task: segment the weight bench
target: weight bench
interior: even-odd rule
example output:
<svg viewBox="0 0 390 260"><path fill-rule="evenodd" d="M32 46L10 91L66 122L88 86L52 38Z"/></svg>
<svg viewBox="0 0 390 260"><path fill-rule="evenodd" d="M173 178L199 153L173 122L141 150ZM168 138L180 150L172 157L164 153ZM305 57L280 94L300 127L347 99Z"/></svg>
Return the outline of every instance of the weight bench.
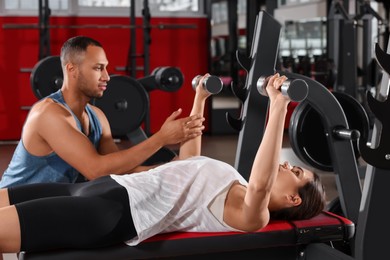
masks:
<svg viewBox="0 0 390 260"><path fill-rule="evenodd" d="M339 241L346 242L354 236L356 226L350 220L330 212L325 211L310 220L292 221L271 221L266 227L259 231L246 233L238 232L180 232L160 234L150 238L135 246L128 246L123 243L109 247L94 249L76 249L58 250L35 253L20 252L18 260L70 260L79 260L136 259L166 258L173 259L198 259L202 257L229 257L236 256L242 259L273 259L299 259L304 256L305 246L311 243L329 243Z"/></svg>

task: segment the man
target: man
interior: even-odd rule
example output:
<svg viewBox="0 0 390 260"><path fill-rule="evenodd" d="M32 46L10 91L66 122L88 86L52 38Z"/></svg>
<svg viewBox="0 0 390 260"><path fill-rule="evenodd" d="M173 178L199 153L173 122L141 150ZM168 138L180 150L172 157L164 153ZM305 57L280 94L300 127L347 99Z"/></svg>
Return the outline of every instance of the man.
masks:
<svg viewBox="0 0 390 260"><path fill-rule="evenodd" d="M103 112L98 108L88 103L91 99L102 97L110 78L107 71L108 60L101 44L96 40L83 36L78 36L68 39L61 48L61 62L64 78L61 89L38 102L32 107L26 120L23 129L21 139L14 153L13 157L0 182L0 187L9 187L21 184L43 182L62 182L71 183L75 182L80 174L89 180L111 174L123 174L145 170L146 166L140 166L144 161L165 145L178 143L202 135L204 117L198 115L177 119L181 113L181 108L168 117L159 131L143 142L128 149L119 150L112 137L108 121Z"/></svg>

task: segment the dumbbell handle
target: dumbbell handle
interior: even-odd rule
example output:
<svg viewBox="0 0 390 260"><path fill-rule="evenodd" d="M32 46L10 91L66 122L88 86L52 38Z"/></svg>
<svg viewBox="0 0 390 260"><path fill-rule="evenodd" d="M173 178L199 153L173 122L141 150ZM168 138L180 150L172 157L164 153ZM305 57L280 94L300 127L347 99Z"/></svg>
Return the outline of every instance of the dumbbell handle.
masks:
<svg viewBox="0 0 390 260"><path fill-rule="evenodd" d="M211 94L217 94L221 91L223 87L223 83L221 79L220 78L216 76L211 75L209 76L208 76L203 80L202 85L205 89L207 91ZM199 80L200 80L202 76L200 75L198 75L194 77L192 81L192 87L195 91L197 85L199 84Z"/></svg>
<svg viewBox="0 0 390 260"><path fill-rule="evenodd" d="M298 102L300 102L306 98L308 94L308 86L306 82L304 80L300 79L289 79L282 83L281 90L282 94L288 97L293 101ZM258 79L257 84L257 88L260 94L266 96L268 96L266 89L266 87L268 83L269 77L262 76Z"/></svg>

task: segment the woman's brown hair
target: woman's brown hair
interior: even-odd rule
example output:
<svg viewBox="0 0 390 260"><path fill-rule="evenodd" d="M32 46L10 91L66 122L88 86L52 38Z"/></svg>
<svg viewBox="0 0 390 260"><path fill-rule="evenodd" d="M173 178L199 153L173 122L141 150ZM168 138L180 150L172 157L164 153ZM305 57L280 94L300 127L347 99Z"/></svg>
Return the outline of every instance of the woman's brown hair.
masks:
<svg viewBox="0 0 390 260"><path fill-rule="evenodd" d="M304 187L299 188L298 192L302 200L301 204L297 206L285 208L277 211L270 212L271 219L288 220L300 220L309 219L316 216L323 211L326 205L326 197L324 187L317 173L313 173L314 179L303 186Z"/></svg>

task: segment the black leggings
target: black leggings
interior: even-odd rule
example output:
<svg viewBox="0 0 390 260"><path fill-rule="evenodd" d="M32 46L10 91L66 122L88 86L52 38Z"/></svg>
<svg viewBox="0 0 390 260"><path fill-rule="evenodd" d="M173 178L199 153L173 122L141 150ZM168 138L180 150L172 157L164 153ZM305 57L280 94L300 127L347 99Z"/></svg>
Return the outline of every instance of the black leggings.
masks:
<svg viewBox="0 0 390 260"><path fill-rule="evenodd" d="M110 177L106 176L89 182L73 184L50 183L34 184L8 188L10 203L15 205L19 216L21 229L21 251L43 251L62 248L93 248L107 246L128 240L137 235L130 212L127 190Z"/></svg>

